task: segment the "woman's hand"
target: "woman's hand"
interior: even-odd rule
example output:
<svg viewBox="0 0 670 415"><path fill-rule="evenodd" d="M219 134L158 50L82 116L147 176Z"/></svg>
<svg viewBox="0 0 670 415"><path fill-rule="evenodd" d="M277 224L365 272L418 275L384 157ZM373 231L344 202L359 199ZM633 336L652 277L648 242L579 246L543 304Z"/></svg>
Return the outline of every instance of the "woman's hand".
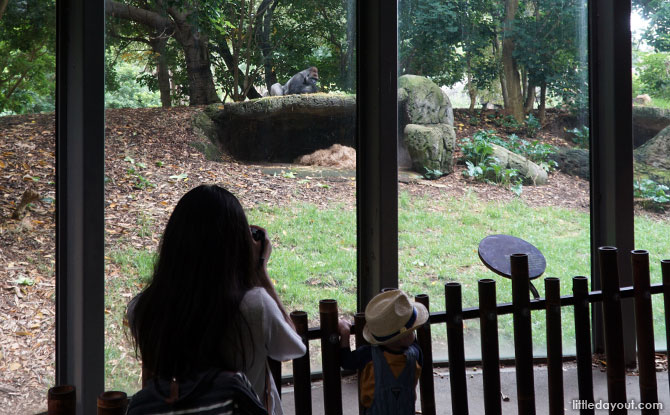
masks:
<svg viewBox="0 0 670 415"><path fill-rule="evenodd" d="M252 234L252 240L254 257L256 264L257 262L261 268L266 269L268 261L272 251L272 246L266 230L260 226L254 225L250 225L250 233L251 229L255 229L261 232L262 238L261 240L255 240Z"/></svg>

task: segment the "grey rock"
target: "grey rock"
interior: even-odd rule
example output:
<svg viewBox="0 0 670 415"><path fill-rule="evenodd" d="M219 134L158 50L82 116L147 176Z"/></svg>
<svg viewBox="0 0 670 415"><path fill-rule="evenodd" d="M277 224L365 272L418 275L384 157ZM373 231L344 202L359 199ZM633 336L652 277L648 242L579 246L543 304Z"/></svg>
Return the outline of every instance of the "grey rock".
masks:
<svg viewBox="0 0 670 415"><path fill-rule="evenodd" d="M666 127L670 125L670 110L666 109L652 107L638 106L633 106L633 129L634 147L636 148L641 146L654 137L662 130Z"/></svg>
<svg viewBox="0 0 670 415"><path fill-rule="evenodd" d="M433 170L439 170L445 174L453 172L454 164L453 154L455 142L455 133L452 126L445 124L422 125L414 124L407 124L404 129L404 142L412 162L413 169L421 173L425 172L426 168Z"/></svg>
<svg viewBox="0 0 670 415"><path fill-rule="evenodd" d="M589 151L586 149L566 147L557 147L557 151L549 156L550 159L555 161L558 165L557 169L564 173L582 178L588 180L590 177L590 168Z"/></svg>
<svg viewBox="0 0 670 415"><path fill-rule="evenodd" d="M670 169L670 125L658 133L656 136L640 147L634 150L634 154L635 160L641 163L657 168L668 170Z"/></svg>
<svg viewBox="0 0 670 415"><path fill-rule="evenodd" d="M493 156L497 158L500 164L506 168L512 168L518 170L519 174L523 179L524 184L542 185L547 183L548 177L547 173L538 165L518 154L512 152L503 147L496 144L490 143L493 148Z"/></svg>
<svg viewBox="0 0 670 415"><path fill-rule="evenodd" d="M407 100L400 100L405 104L401 106L401 119L405 119L405 124L434 124L445 123L453 126L453 109L449 100L445 93L432 81L428 78L414 75L404 75L398 78L398 87L405 90L399 92L399 97L407 96Z"/></svg>

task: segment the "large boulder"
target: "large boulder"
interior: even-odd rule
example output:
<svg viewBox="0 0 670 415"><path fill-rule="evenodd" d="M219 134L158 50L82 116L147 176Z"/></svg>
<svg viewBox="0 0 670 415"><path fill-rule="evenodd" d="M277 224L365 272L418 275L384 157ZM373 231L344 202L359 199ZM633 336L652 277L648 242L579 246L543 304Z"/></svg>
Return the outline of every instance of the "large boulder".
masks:
<svg viewBox="0 0 670 415"><path fill-rule="evenodd" d="M268 97L236 103L208 107L205 112L213 121L216 128L216 139L224 151L238 159L248 161L283 162L293 162L297 157L330 147L335 143L355 148L355 125L356 99L354 95L317 93L311 94Z"/></svg>
<svg viewBox="0 0 670 415"><path fill-rule="evenodd" d="M454 163L453 158L453 154L455 142L455 133L453 127L447 124L432 124L428 125L412 124L407 124L404 129L404 143L411 158L412 162L412 166L414 170L422 173L427 169L434 170L438 170L445 174L453 172Z"/></svg>
<svg viewBox="0 0 670 415"><path fill-rule="evenodd" d="M437 124L444 123L453 126L453 109L448 97L437 84L425 77L413 75L404 75L398 78L398 86L399 90L398 95L401 109L399 119L399 124L403 126L406 124Z"/></svg>
<svg viewBox="0 0 670 415"><path fill-rule="evenodd" d="M670 110L661 108L638 106L633 106L633 135L634 147L636 148L641 146L654 137L662 130L666 127L670 125Z"/></svg>
<svg viewBox="0 0 670 415"><path fill-rule="evenodd" d="M447 94L428 78L414 75L404 75L398 78L398 136L397 140L398 154L398 162L400 167L411 168L421 173L425 173L425 168L437 169L445 173L453 171L453 156L455 136L453 129L453 109ZM412 140L411 149L407 142L408 138ZM420 151L427 151L423 155Z"/></svg>
<svg viewBox="0 0 670 415"><path fill-rule="evenodd" d="M670 170L670 125L661 131L653 138L640 147L634 150L634 157L637 162L659 169Z"/></svg>
<svg viewBox="0 0 670 415"><path fill-rule="evenodd" d="M549 156L549 158L557 163L557 169L564 173L582 178L588 180L590 177L590 169L589 150L580 148L562 147L557 147L557 151Z"/></svg>
<svg viewBox="0 0 670 415"><path fill-rule="evenodd" d="M538 165L518 154L514 153L503 147L496 144L490 143L493 149L493 156L497 158L500 165L506 168L515 169L518 171L523 180L524 184L542 185L547 183L548 177L547 172Z"/></svg>

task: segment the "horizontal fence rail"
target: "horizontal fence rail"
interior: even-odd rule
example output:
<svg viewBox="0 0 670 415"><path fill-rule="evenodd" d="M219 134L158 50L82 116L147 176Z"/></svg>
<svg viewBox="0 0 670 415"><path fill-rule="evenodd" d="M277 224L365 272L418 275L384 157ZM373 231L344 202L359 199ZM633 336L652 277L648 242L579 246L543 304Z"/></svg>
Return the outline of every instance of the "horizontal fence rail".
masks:
<svg viewBox="0 0 670 415"><path fill-rule="evenodd" d="M586 404L594 402L590 316L590 307L597 304L603 306L608 398L610 403L626 403L626 369L624 365L621 299L634 298L637 334L640 404L658 404L658 396L655 367L655 355L651 295L662 294L665 312L666 338L670 345L670 333L667 328L670 323L670 260L661 261L662 283L650 285L648 251L638 250L630 252L634 279L633 287L619 287L618 255L615 247L602 247L598 249L603 291L589 291L587 276L572 277L572 295L560 296L559 278L545 277L545 298L531 299L529 293L528 257L524 253L510 256L513 302L496 304L496 283L492 278L478 281L479 307L462 308L461 284L454 282L445 283L445 311L430 312L430 298L423 293L414 298L429 310L429 319L416 333L424 358L419 383L421 414L436 415L431 332L432 324L446 324L449 353L450 391L453 414L468 414L468 406L464 351L463 320L480 319L482 380L485 414L501 414L501 391L498 331L498 316L512 314L513 320L518 414L531 415L536 413L533 364L531 313L544 310L546 320L548 395L549 411L551 415L564 413L562 332L561 315L562 307L572 307L574 313L578 398L583 404L579 414L594 414L594 409ZM308 328L308 315L303 311L293 311L290 316L305 345L320 339L322 359L324 415L343 415L338 326L338 308L336 300L326 299L319 303L319 327ZM304 357L293 360L295 415L312 415L312 399L309 346ZM74 396L74 390L54 388L49 393L49 413L69 415L69 402ZM350 332L355 335L356 348L366 343L361 334L366 319L363 313L357 313ZM281 365L271 364L273 376L278 383L281 378ZM643 409L641 414L659 414L659 409ZM101 411L101 406L115 406L98 400L99 413L117 413ZM125 396L105 393L123 403ZM626 409L617 409L610 413L627 413ZM366 411L359 405L359 415Z"/></svg>

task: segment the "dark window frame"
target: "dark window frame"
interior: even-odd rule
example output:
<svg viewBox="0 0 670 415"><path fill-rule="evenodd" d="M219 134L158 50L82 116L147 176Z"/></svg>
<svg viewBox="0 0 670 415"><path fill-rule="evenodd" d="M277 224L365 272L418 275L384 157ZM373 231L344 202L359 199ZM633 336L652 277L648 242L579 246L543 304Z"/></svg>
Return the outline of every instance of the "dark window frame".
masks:
<svg viewBox="0 0 670 415"><path fill-rule="evenodd" d="M56 382L74 384L78 391L78 413L95 413L97 396L104 388L104 1L57 0L56 202ZM357 136L367 138L359 141L357 181L358 305L359 311L380 288L398 286L397 245L397 181L396 146L382 146L382 140L396 140L397 118L396 98L397 76L397 4L375 0L357 2L357 42L359 53L357 59L358 95ZM592 288L598 287L599 275L595 252L602 244L619 246L622 284L629 284L631 272L627 254L633 248L632 207L632 154L630 49L614 45L630 45L630 0L590 0L590 109L592 138L591 153L591 228ZM596 335L596 351L599 345Z"/></svg>

